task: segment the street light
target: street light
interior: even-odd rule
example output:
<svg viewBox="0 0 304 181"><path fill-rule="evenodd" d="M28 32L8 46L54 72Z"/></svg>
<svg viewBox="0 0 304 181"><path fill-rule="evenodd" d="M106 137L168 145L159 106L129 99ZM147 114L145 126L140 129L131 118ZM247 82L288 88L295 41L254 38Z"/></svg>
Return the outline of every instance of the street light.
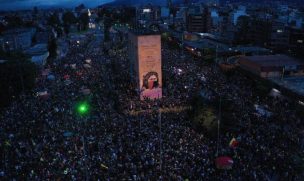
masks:
<svg viewBox="0 0 304 181"><path fill-rule="evenodd" d="M84 116L88 114L90 109L89 104L86 102L81 102L76 105L76 110L77 112L80 116L84 125L83 128L82 142L83 146L83 152L85 164L86 172L86 179L84 180L88 181L90 180L89 178L87 158L86 143L86 124L87 120L86 116L84 119Z"/></svg>
<svg viewBox="0 0 304 181"><path fill-rule="evenodd" d="M77 107L77 112L82 116L88 113L89 111L89 107L88 103L84 102L83 103L79 103Z"/></svg>

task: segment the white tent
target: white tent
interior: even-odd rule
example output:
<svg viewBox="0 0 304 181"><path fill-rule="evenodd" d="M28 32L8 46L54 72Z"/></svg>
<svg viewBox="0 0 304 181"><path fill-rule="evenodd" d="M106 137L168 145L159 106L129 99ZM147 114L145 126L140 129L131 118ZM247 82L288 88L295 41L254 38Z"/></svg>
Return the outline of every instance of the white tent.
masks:
<svg viewBox="0 0 304 181"><path fill-rule="evenodd" d="M91 59L86 59L85 62L89 64L91 63Z"/></svg>
<svg viewBox="0 0 304 181"><path fill-rule="evenodd" d="M76 64L72 64L70 65L72 69L76 69Z"/></svg>
<svg viewBox="0 0 304 181"><path fill-rule="evenodd" d="M91 93L90 89L83 89L79 92L81 92L85 95L89 95Z"/></svg>
<svg viewBox="0 0 304 181"><path fill-rule="evenodd" d="M91 68L91 65L87 64L84 64L84 67L87 68Z"/></svg>

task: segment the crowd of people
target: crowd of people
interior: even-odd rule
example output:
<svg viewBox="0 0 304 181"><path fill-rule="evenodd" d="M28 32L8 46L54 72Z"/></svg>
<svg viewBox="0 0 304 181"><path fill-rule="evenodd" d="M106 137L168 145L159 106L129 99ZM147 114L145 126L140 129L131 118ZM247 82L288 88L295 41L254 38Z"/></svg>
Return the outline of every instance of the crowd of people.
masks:
<svg viewBox="0 0 304 181"><path fill-rule="evenodd" d="M45 70L55 78L50 79L44 74L38 77L36 89L17 98L1 115L0 128L0 149L1 153L0 180L221 180L225 181L246 180L301 180L303 175L292 161L294 154L303 154L303 118L299 117L292 108L294 103L286 99L259 96L255 90L253 81L239 73L228 77L215 65L203 65L188 54L183 57L180 50L171 49L164 43L162 47L163 98L159 100L148 100L140 101L136 89L136 84L131 78L127 50L117 50L113 46L110 55L104 54L100 46L101 39L88 36L85 42L70 42L69 52L65 58L51 61L46 65ZM193 128L187 111L160 112L161 109L189 106L193 97L201 90L212 91L212 95L224 97L233 101L233 119L243 125L242 129L221 134L220 139L219 152L217 152L217 140L210 138L205 134ZM234 162L231 170L221 170L216 168L214 161L219 155L232 157ZM82 101L89 102L89 114L82 116L75 111L75 106ZM255 104L265 105L273 114L270 118L256 114ZM229 141L235 136L240 144L235 148L229 147ZM35 93L47 90L47 95L39 96ZM131 111L138 111L138 114L130 114ZM84 89L91 91L85 93Z"/></svg>

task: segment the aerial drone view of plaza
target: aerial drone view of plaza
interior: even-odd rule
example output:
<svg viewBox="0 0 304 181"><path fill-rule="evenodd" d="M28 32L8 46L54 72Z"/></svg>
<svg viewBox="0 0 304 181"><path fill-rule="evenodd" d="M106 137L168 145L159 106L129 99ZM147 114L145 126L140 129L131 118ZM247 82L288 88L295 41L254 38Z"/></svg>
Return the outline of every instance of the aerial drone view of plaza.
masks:
<svg viewBox="0 0 304 181"><path fill-rule="evenodd" d="M17 181L21 180L40 181L96 181L256 181L304 181L304 0L298 0L77 0L73 1L67 0L0 0L0 180Z"/></svg>

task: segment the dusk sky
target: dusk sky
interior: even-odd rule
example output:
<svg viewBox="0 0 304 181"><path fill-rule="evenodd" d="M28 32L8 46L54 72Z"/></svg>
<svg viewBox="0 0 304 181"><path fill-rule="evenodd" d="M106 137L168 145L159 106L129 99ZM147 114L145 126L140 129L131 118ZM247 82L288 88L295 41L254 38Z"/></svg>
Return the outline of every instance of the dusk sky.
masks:
<svg viewBox="0 0 304 181"><path fill-rule="evenodd" d="M55 6L56 7L60 6L65 7L73 7L78 5L82 3L89 7L93 7L102 4L107 3L112 1L114 0L0 0L0 10L7 10L22 9L26 9L34 7L32 6L43 7L51 7Z"/></svg>

